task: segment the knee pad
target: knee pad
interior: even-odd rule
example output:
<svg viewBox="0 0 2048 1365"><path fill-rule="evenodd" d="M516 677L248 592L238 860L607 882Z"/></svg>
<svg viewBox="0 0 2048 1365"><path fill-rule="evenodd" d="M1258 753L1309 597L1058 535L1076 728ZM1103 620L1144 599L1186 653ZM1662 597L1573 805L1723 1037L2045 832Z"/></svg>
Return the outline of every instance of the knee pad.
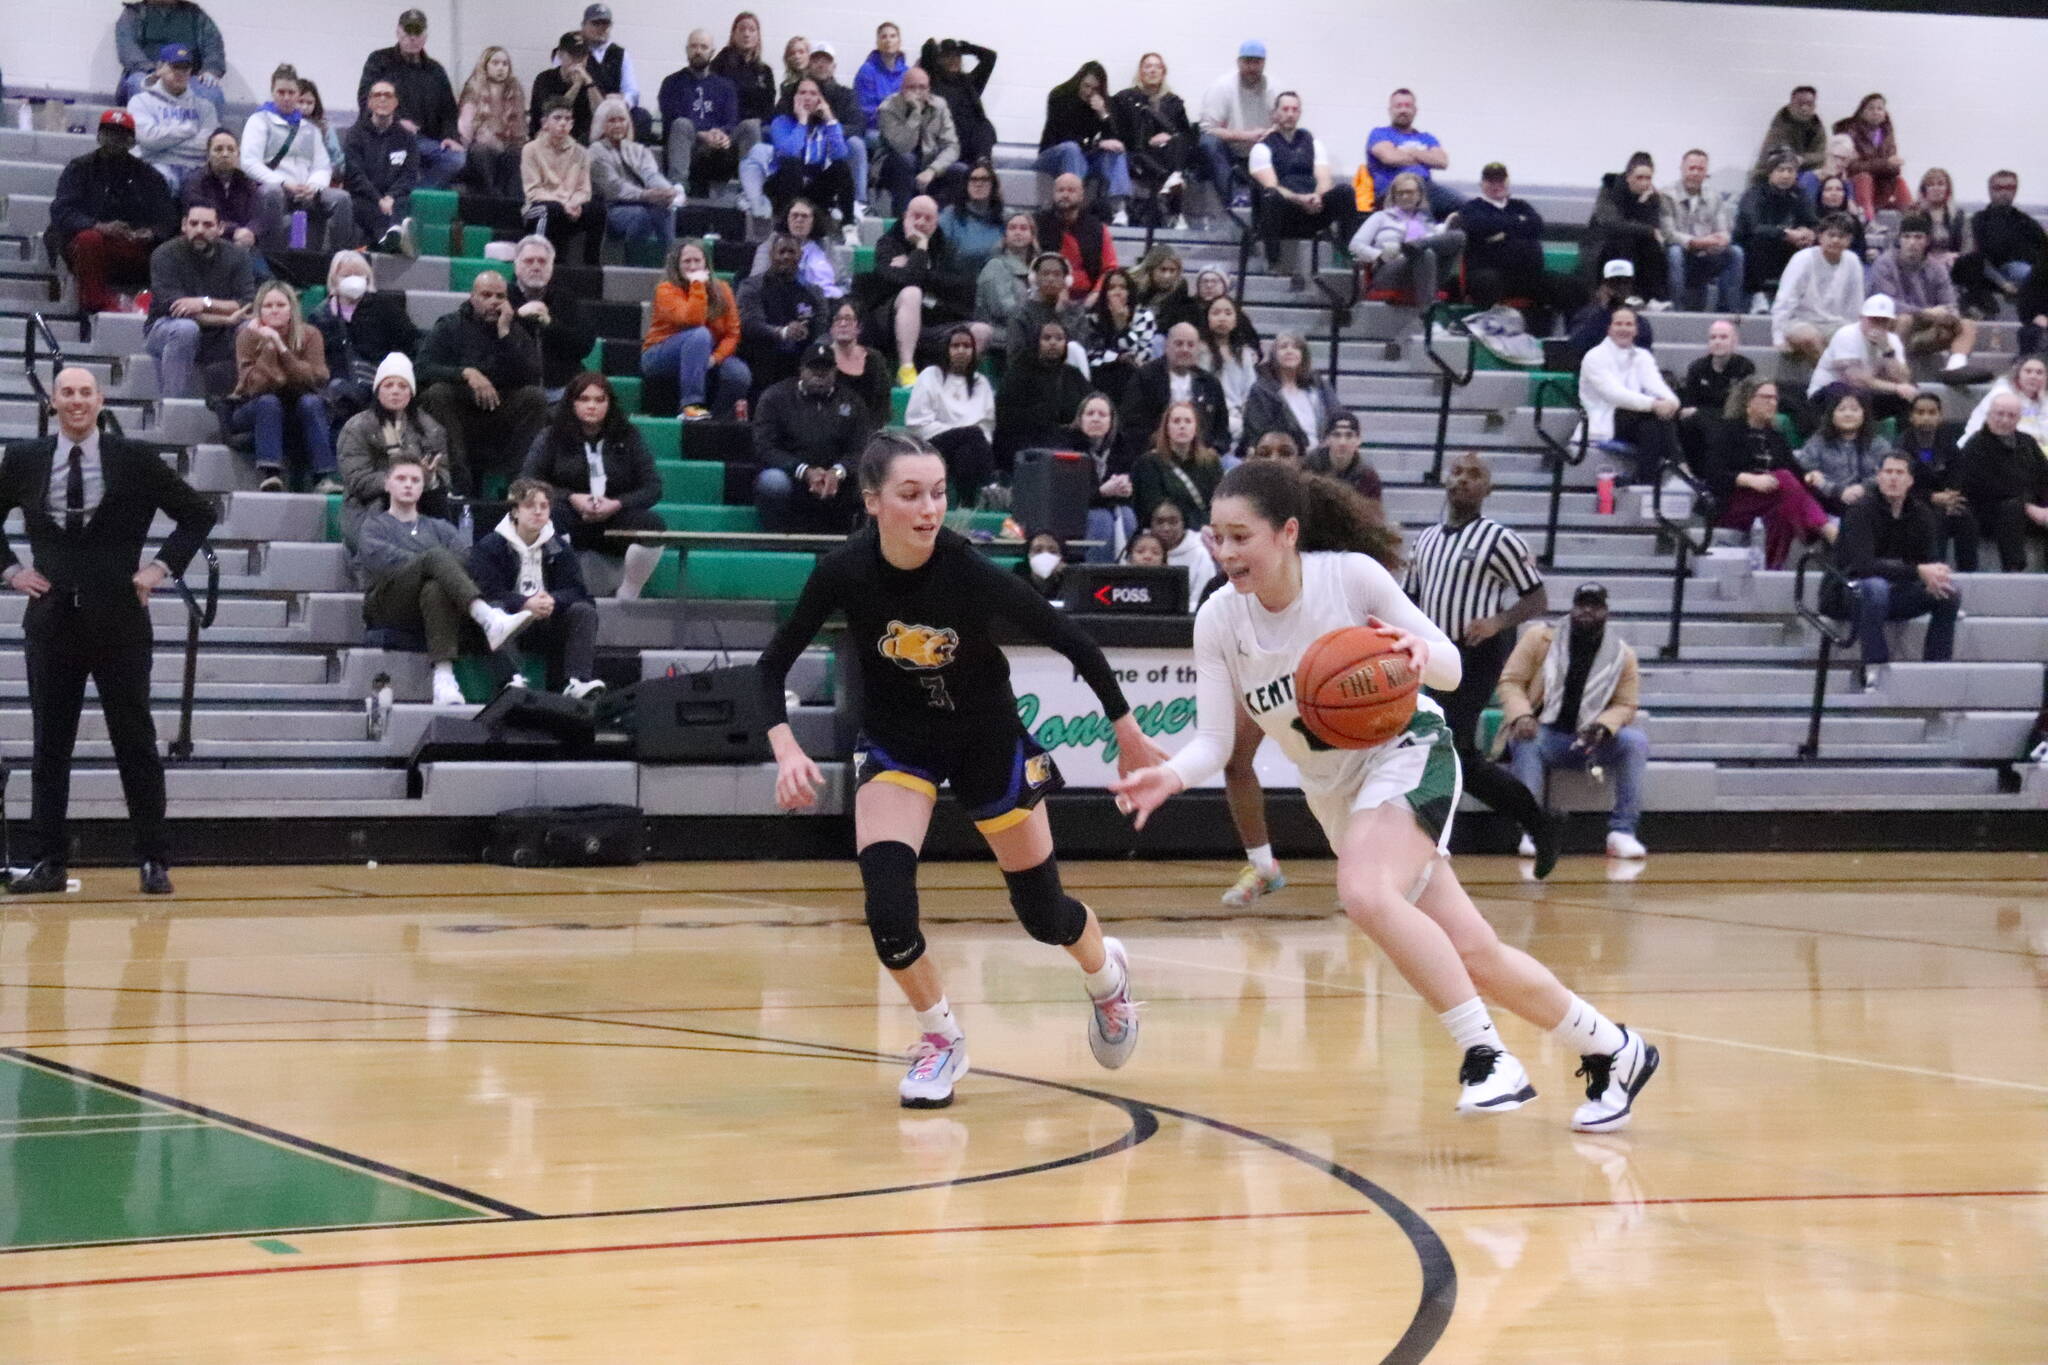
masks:
<svg viewBox="0 0 2048 1365"><path fill-rule="evenodd" d="M865 847L857 856L864 886L866 919L878 958L887 969L900 970L910 967L923 955L926 945L920 930L916 877L918 853L901 841L883 841Z"/></svg>
<svg viewBox="0 0 2048 1365"><path fill-rule="evenodd" d="M1065 947L1077 942L1086 928L1087 910L1079 901L1065 894L1061 886L1056 859L1049 857L1038 866L1019 872L1004 872L1015 914L1029 935L1038 942Z"/></svg>

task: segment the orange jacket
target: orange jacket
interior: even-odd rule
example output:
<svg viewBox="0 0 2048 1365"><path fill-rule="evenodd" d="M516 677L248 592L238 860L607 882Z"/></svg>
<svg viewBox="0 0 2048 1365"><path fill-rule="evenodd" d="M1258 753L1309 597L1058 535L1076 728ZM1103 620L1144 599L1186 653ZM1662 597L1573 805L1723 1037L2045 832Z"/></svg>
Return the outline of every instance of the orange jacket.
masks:
<svg viewBox="0 0 2048 1365"><path fill-rule="evenodd" d="M707 327L714 340L709 364L717 365L733 355L739 342L741 329L736 300L729 286L715 276L704 285L692 284L682 288L666 280L657 285L652 308L650 328L643 342L643 351L682 331L696 327ZM709 318L707 287L717 291L723 300L723 311L717 318Z"/></svg>

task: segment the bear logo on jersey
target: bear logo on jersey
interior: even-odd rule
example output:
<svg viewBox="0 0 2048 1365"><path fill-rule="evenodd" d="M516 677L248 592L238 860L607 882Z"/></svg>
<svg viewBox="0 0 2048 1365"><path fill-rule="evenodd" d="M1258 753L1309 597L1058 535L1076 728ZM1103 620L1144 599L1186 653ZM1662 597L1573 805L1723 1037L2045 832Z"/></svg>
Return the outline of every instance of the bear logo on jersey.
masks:
<svg viewBox="0 0 2048 1365"><path fill-rule="evenodd" d="M1053 769L1050 757L1044 754L1035 754L1026 759L1024 770L1026 784L1034 789L1045 785L1051 778Z"/></svg>
<svg viewBox="0 0 2048 1365"><path fill-rule="evenodd" d="M951 663L959 642L958 632L953 629L904 624L896 619L888 623L887 632L877 643L879 653L907 670L930 670L945 667Z"/></svg>

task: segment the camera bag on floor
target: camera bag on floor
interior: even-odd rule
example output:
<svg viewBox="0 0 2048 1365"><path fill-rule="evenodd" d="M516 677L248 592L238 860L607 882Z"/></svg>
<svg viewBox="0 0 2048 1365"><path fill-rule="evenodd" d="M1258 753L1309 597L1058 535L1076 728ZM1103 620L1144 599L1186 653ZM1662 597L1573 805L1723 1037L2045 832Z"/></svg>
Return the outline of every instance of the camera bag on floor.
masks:
<svg viewBox="0 0 2048 1365"><path fill-rule="evenodd" d="M639 807L615 804L593 804L567 807L523 807L500 812L494 818L491 836L484 853L487 861L518 867L616 866L642 863L648 845L644 814Z"/></svg>

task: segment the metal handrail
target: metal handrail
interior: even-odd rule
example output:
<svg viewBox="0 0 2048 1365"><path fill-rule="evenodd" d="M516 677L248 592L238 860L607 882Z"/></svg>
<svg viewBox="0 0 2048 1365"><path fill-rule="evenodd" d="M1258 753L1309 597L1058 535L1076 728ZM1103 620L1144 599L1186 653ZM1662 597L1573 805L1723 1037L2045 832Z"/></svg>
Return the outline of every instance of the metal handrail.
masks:
<svg viewBox="0 0 2048 1365"><path fill-rule="evenodd" d="M48 353L47 358L53 362L53 375L65 367L65 359L60 345L42 314L38 311L32 313L25 328L23 360L26 376L38 406L38 438L48 437L50 420L54 410L53 398L37 370L39 337Z"/></svg>
<svg viewBox="0 0 2048 1365"><path fill-rule="evenodd" d="M1692 558L1707 553L1711 547L1711 527L1717 518L1717 504L1711 490L1680 463L1668 460L1656 473L1656 481L1652 491L1652 514L1660 529L1672 536L1674 544L1673 588L1667 642L1660 648L1660 658L1675 661L1680 657L1685 588L1690 575ZM1667 516L1663 504L1664 487L1675 477L1692 491L1694 511L1701 514L1702 522L1695 540L1692 526Z"/></svg>
<svg viewBox="0 0 2048 1365"><path fill-rule="evenodd" d="M1537 381L1533 422L1537 437L1549 452L1546 461L1552 473L1545 543L1540 561L1546 568L1554 563L1566 468L1582 465L1590 451L1590 433L1586 413L1577 396L1576 385L1552 376ZM1576 414L1573 437L1561 441L1543 424L1553 394L1561 394L1568 409Z"/></svg>
<svg viewBox="0 0 2048 1365"><path fill-rule="evenodd" d="M1807 740L1799 748L1798 757L1811 761L1819 757L1821 724L1832 652L1837 647L1846 648L1856 641L1858 633L1854 622L1839 623L1821 613L1816 606L1808 607L1805 597L1805 580L1809 568L1818 568L1822 576L1822 591L1829 583L1835 584L1849 602L1853 602L1858 589L1822 551L1814 550L1801 559L1795 572L1794 605L1797 616L1816 629L1820 636Z"/></svg>
<svg viewBox="0 0 2048 1365"><path fill-rule="evenodd" d="M1431 468L1423 476L1424 483L1433 486L1441 484L1446 451L1452 397L1455 391L1472 383L1476 363L1476 347L1469 339L1462 374L1435 349L1434 338L1438 315L1444 305L1433 300L1422 312L1424 353L1438 372L1441 386L1437 431Z"/></svg>
<svg viewBox="0 0 2048 1365"><path fill-rule="evenodd" d="M175 576L172 581L188 610L187 632L180 704L180 719L178 733L168 746L168 757L174 761L188 761L193 753L192 726L199 636L203 629L211 627L217 616L219 597L220 563L211 543L203 540L197 550L207 564L207 581L203 606L182 575Z"/></svg>

